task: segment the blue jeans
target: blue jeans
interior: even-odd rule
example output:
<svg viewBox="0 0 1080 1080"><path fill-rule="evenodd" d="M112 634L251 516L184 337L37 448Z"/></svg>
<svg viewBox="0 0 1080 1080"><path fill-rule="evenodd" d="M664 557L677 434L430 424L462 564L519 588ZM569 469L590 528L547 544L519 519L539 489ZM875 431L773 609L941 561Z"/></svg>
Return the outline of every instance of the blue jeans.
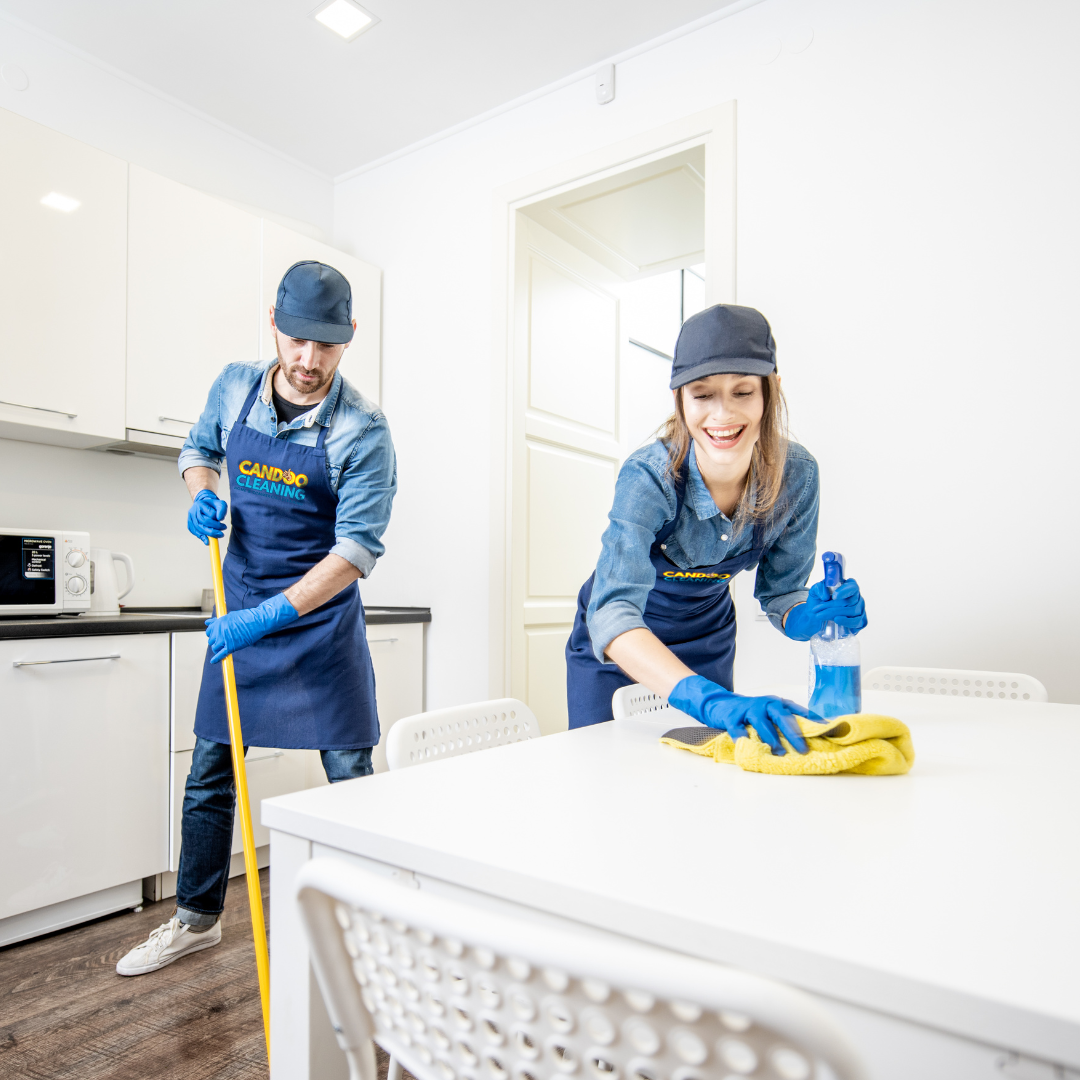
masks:
<svg viewBox="0 0 1080 1080"><path fill-rule="evenodd" d="M182 839L176 898L178 915L182 923L197 927L209 927L215 923L223 910L231 860L234 814L236 801L230 747L197 737L183 802ZM373 771L371 760L372 747L358 749L320 751L323 766L329 783L370 775Z"/></svg>

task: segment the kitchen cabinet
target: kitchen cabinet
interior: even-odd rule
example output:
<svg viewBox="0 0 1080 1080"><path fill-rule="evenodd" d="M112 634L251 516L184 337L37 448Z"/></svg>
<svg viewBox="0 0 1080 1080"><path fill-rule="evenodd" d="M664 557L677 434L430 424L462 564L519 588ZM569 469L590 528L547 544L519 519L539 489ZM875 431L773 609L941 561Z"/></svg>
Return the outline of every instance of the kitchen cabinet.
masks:
<svg viewBox="0 0 1080 1080"><path fill-rule="evenodd" d="M261 335L261 356L268 359L274 355L274 344L268 321L268 309L275 304L278 285L286 270L298 261L315 259L335 267L350 281L353 299L353 315L357 323L356 333L341 362L340 369L343 376L375 404L380 403L381 385L380 363L381 349L381 272L378 268L264 218L263 228Z"/></svg>
<svg viewBox="0 0 1080 1080"><path fill-rule="evenodd" d="M168 859L169 709L169 637L165 633L0 640L0 840L0 945L140 903L143 877L157 873Z"/></svg>
<svg viewBox="0 0 1080 1080"><path fill-rule="evenodd" d="M211 384L227 363L258 361L261 294L261 219L218 199L132 164L131 168L128 222L128 302L126 412L127 437L138 440L142 431L183 439L204 409Z"/></svg>
<svg viewBox="0 0 1080 1080"><path fill-rule="evenodd" d="M127 230L127 163L8 111L0 109L0 299L0 325L4 327L5 363L0 366L0 437L85 448L124 437L124 408ZM68 212L41 204L50 193L78 201Z"/></svg>

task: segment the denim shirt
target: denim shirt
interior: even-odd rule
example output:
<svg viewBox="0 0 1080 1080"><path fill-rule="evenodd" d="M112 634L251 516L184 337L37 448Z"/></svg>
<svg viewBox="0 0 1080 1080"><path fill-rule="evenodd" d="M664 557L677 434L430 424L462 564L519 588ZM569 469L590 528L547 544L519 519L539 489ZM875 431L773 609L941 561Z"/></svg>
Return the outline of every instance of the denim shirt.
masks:
<svg viewBox="0 0 1080 1080"><path fill-rule="evenodd" d="M318 425L328 428L324 441L328 481L338 497L334 545L329 551L351 562L366 579L384 548L380 540L388 524L397 482L395 453L385 415L336 371L327 398L291 423L280 425L271 398L272 378L277 365L276 361L231 364L225 367L212 386L205 409L185 440L178 463L181 474L190 467L205 466L220 473L231 431L252 388L261 382L261 390L247 417L247 425L263 434L314 447L318 439Z"/></svg>
<svg viewBox="0 0 1080 1080"><path fill-rule="evenodd" d="M604 533L586 620L596 657L603 663L610 663L603 651L620 634L646 625L643 614L656 574L649 555L657 534L674 518L677 502L674 481L667 475L668 451L663 441L658 440L630 455L619 472L608 526ZM763 553L757 569L755 595L774 626L781 630L785 612L807 598L806 583L814 565L819 504L818 465L810 453L794 441L788 447L781 492L775 510L765 524ZM699 471L692 443L687 459L687 482L683 505L674 531L667 540L664 554L681 569L712 565L751 550L753 530L749 524L736 534L732 521L718 509Z"/></svg>

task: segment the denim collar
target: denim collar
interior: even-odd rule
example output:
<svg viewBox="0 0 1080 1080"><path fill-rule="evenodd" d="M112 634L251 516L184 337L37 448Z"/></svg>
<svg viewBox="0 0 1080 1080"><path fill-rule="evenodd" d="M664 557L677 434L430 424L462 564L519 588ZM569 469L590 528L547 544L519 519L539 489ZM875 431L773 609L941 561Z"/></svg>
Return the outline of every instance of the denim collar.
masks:
<svg viewBox="0 0 1080 1080"><path fill-rule="evenodd" d="M696 463L695 445L692 439L687 457L688 469L687 496L691 502L698 520L705 521L719 514L728 522L727 516L722 514L711 495ZM756 480L751 485L748 503L751 508L756 505Z"/></svg>
<svg viewBox="0 0 1080 1080"><path fill-rule="evenodd" d="M330 390L317 409L304 415L295 422L304 427L309 427L316 423L328 428L341 391L342 377L339 369L335 371ZM265 373L259 398L268 406L272 406L272 380L276 371L280 364L274 362ZM279 425L284 429L292 425Z"/></svg>
<svg viewBox="0 0 1080 1080"><path fill-rule="evenodd" d="M691 440L687 458L688 469L687 496L690 500L698 519L704 521L716 516L720 511L712 497L704 481L696 462L695 443Z"/></svg>

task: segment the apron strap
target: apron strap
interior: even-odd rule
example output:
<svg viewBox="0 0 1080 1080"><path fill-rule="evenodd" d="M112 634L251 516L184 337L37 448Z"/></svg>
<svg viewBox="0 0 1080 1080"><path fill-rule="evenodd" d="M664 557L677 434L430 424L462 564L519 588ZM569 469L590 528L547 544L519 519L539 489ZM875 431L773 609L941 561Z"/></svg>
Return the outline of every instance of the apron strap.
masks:
<svg viewBox="0 0 1080 1080"><path fill-rule="evenodd" d="M320 425L320 430L318 434L316 444L316 449L322 449L326 435L336 413L336 408L341 396L341 387L339 382L338 387L338 394L333 407L325 425ZM335 380L340 379L340 372L335 372Z"/></svg>
<svg viewBox="0 0 1080 1080"><path fill-rule="evenodd" d="M244 424L262 385L262 379L258 379L245 401L240 411L237 424Z"/></svg>

